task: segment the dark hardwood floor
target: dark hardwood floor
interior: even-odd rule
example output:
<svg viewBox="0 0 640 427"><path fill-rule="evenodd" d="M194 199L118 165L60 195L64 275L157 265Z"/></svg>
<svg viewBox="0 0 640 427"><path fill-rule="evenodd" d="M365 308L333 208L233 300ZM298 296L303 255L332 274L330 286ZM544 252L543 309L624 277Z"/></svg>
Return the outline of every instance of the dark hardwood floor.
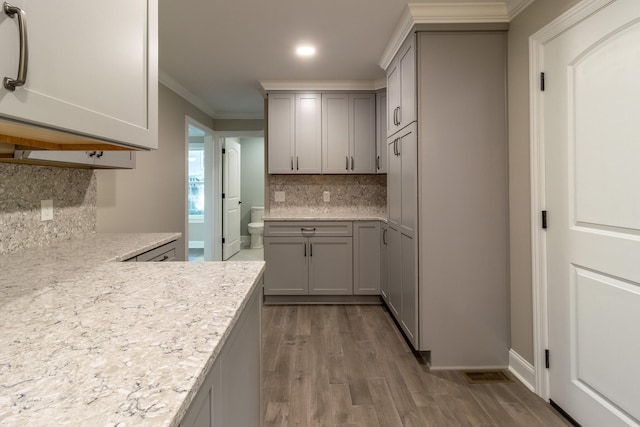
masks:
<svg viewBox="0 0 640 427"><path fill-rule="evenodd" d="M549 427L570 425L546 403L518 382L495 384L468 384L461 373L456 371L428 371L426 365L419 363L395 327L389 313L381 306L293 306L265 306L263 312L264 426L422 426L542 426Z"/></svg>

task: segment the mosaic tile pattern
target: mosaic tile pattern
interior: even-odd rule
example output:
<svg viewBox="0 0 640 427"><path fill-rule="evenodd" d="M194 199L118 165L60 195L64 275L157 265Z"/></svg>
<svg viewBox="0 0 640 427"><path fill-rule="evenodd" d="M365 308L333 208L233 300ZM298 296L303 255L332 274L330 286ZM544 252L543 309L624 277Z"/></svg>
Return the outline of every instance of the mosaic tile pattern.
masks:
<svg viewBox="0 0 640 427"><path fill-rule="evenodd" d="M46 246L53 242L86 235L96 231L96 211L97 189L94 171L90 170L0 163L0 255L31 248ZM41 222L40 212L41 200L53 199L54 211L54 220Z"/></svg>
<svg viewBox="0 0 640 427"><path fill-rule="evenodd" d="M353 212L386 213L386 175L269 175L269 184L270 215L282 216L289 212L329 213L334 212ZM285 191L285 202L275 202L275 191ZM330 191L330 202L323 202L323 191Z"/></svg>

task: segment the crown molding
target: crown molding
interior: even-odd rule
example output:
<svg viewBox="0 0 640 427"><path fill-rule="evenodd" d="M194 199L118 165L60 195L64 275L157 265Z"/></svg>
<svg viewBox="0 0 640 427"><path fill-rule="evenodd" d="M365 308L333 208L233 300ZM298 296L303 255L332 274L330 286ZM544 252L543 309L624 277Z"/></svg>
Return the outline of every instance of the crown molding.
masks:
<svg viewBox="0 0 640 427"><path fill-rule="evenodd" d="M376 81L370 80L329 80L307 81L262 80L259 82L264 92L275 91L330 91L334 90L345 91L372 91L376 90Z"/></svg>
<svg viewBox="0 0 640 427"><path fill-rule="evenodd" d="M216 113L206 102L196 95L192 93L171 76L162 70L159 70L159 82L161 83L179 95L204 112L212 118L216 118Z"/></svg>
<svg viewBox="0 0 640 427"><path fill-rule="evenodd" d="M435 1L430 3L412 3L408 4L397 23L389 41L382 54L378 65L386 70L406 38L417 24L449 24L472 23L507 23L535 0L505 0L499 1L476 3L467 2L455 3L448 3Z"/></svg>

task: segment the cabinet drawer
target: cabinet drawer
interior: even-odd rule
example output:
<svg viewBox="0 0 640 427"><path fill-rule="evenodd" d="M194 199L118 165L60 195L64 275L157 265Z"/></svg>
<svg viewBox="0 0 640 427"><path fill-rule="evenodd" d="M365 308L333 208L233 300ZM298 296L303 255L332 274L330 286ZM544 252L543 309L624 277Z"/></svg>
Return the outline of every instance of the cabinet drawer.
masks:
<svg viewBox="0 0 640 427"><path fill-rule="evenodd" d="M324 236L352 236L352 221L347 221L265 221L265 228L264 235L272 237L279 236L301 236L305 237Z"/></svg>
<svg viewBox="0 0 640 427"><path fill-rule="evenodd" d="M135 257L125 260L128 262L163 262L174 261L176 252L175 242L171 242L143 253Z"/></svg>

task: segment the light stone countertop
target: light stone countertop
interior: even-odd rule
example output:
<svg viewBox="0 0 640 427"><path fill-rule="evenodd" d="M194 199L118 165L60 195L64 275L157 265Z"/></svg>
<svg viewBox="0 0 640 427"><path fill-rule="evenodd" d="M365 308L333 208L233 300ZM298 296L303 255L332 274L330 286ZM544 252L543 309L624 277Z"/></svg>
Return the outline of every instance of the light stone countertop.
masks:
<svg viewBox="0 0 640 427"><path fill-rule="evenodd" d="M265 262L149 263L129 263L109 262L128 258L180 237L179 233L158 234L97 234L90 237L62 242L49 247L0 256L0 425L15 426L176 426L184 415L261 276Z"/></svg>
<svg viewBox="0 0 640 427"><path fill-rule="evenodd" d="M370 209L359 207L356 209L321 209L317 208L309 209L272 209L264 214L263 220L266 221L380 221L387 222L387 216L386 211L374 208Z"/></svg>

